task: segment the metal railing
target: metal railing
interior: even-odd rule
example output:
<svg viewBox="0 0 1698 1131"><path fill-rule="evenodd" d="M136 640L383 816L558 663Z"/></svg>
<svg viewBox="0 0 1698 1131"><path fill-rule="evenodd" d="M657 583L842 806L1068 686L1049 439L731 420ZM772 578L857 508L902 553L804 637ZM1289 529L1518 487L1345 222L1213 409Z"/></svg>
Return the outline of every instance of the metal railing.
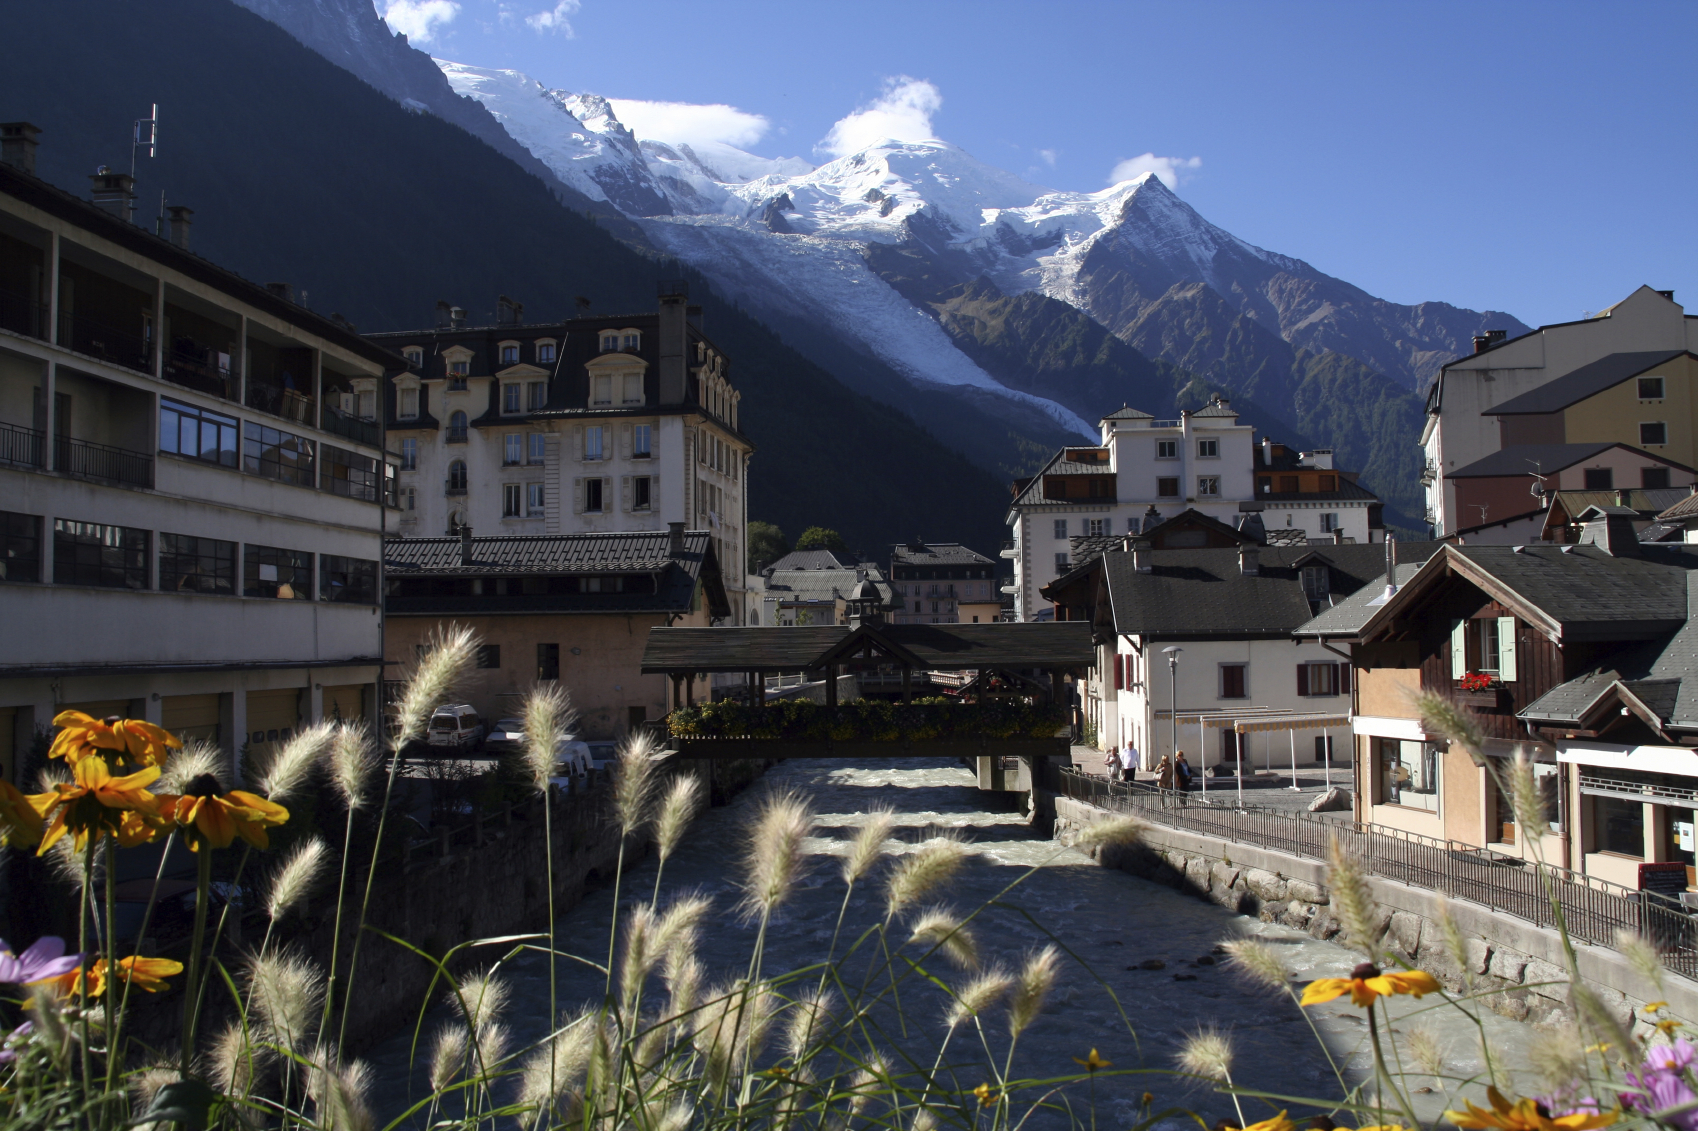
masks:
<svg viewBox="0 0 1698 1131"><path fill-rule="evenodd" d="M147 373L153 370L152 345L143 334L122 329L85 314L60 311L59 344L84 354L103 359L113 364Z"/></svg>
<svg viewBox="0 0 1698 1131"><path fill-rule="evenodd" d="M37 430L18 427L10 424L0 423L0 463L17 466L40 467L42 463L43 445L43 433Z"/></svg>
<svg viewBox="0 0 1698 1131"><path fill-rule="evenodd" d="M55 470L72 475L146 487L153 486L154 459L151 455L118 447L58 436L55 440Z"/></svg>
<svg viewBox="0 0 1698 1131"><path fill-rule="evenodd" d="M50 309L48 305L30 297L7 289L0 289L0 328L31 337L47 339L50 322Z"/></svg>
<svg viewBox="0 0 1698 1131"><path fill-rule="evenodd" d="M324 431L353 440L371 447L377 447L379 443L379 427L376 421L345 414L339 410L327 405L321 415L321 427Z"/></svg>
<svg viewBox="0 0 1698 1131"><path fill-rule="evenodd" d="M1614 948L1617 931L1628 930L1656 943L1668 968L1689 978L1698 976L1698 939L1692 914L1679 903L1654 892L1637 891L1594 877L1473 846L1359 822L1330 820L1303 812L1192 804L1195 798L1137 783L1119 783L1050 764L1043 768L1043 785L1064 796L1104 808L1135 814L1151 823L1236 843L1252 845L1323 861L1334 838L1341 839L1343 851L1369 874L1472 902L1541 927L1556 929L1561 924L1575 941Z"/></svg>
<svg viewBox="0 0 1698 1131"><path fill-rule="evenodd" d="M209 363L206 359L172 349L164 355L164 379L179 385L226 399L232 399L234 375L231 371Z"/></svg>

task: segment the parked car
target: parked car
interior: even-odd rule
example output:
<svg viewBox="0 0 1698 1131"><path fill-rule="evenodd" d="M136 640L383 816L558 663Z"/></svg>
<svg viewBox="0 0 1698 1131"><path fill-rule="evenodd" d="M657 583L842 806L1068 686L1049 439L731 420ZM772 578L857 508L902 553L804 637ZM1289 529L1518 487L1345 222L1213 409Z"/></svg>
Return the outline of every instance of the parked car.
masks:
<svg viewBox="0 0 1698 1131"><path fill-rule="evenodd" d="M524 742L523 721L517 718L504 718L496 721L485 740L485 751L494 754L504 754L523 751Z"/></svg>
<svg viewBox="0 0 1698 1131"><path fill-rule="evenodd" d="M449 749L458 752L467 752L476 749L486 735L485 727L473 707L468 704L439 706L433 713L428 728L428 745L435 750Z"/></svg>
<svg viewBox="0 0 1698 1131"><path fill-rule="evenodd" d="M610 740L598 740L585 743L593 766L598 769L608 766L614 758L617 744Z"/></svg>
<svg viewBox="0 0 1698 1131"><path fill-rule="evenodd" d="M576 776L584 773L593 767L590 745L571 735L558 748L556 755L556 774Z"/></svg>

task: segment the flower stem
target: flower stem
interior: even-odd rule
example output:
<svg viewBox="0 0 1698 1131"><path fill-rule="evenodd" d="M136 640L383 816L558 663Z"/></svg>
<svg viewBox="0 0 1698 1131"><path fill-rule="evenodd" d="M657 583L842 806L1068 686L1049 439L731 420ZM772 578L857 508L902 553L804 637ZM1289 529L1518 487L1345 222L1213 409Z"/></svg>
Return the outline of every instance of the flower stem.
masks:
<svg viewBox="0 0 1698 1131"><path fill-rule="evenodd" d="M185 996L182 1029L181 1074L188 1076L192 1061L200 997L198 990L202 964L202 950L204 942L210 889L212 855L210 845L203 844L199 853L194 923L188 977L184 985Z"/></svg>

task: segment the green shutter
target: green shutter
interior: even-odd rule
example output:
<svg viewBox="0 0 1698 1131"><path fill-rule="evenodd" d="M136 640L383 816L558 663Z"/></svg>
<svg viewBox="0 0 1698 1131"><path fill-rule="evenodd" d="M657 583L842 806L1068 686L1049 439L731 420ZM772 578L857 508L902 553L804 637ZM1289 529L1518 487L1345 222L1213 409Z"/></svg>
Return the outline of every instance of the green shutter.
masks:
<svg viewBox="0 0 1698 1131"><path fill-rule="evenodd" d="M1516 628L1516 620L1512 617L1499 617L1497 621L1499 649L1499 679L1504 682L1512 682L1517 680L1517 661L1515 636Z"/></svg>
<svg viewBox="0 0 1698 1131"><path fill-rule="evenodd" d="M1466 621L1457 620L1453 622L1451 634L1451 675L1453 680L1460 680L1466 673Z"/></svg>

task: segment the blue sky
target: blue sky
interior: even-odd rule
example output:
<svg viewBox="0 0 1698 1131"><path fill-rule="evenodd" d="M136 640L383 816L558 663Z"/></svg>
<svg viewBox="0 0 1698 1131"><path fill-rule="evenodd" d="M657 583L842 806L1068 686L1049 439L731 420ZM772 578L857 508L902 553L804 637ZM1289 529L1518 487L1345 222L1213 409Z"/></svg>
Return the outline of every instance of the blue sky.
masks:
<svg viewBox="0 0 1698 1131"><path fill-rule="evenodd" d="M1617 301L1641 283L1668 289L1698 314L1697 71L1685 58L1698 33L1698 4L1657 0L1612 3L1150 3L834 0L719 0L377 0L415 44L453 61L523 70L548 85L621 99L718 106L693 113L639 106L661 129L717 136L763 155L826 159L819 145L846 115L873 107L1045 186L1092 192L1148 154L1200 213L1243 239L1294 256L1396 302L1432 300L1506 311L1531 324L1576 318Z"/></svg>

